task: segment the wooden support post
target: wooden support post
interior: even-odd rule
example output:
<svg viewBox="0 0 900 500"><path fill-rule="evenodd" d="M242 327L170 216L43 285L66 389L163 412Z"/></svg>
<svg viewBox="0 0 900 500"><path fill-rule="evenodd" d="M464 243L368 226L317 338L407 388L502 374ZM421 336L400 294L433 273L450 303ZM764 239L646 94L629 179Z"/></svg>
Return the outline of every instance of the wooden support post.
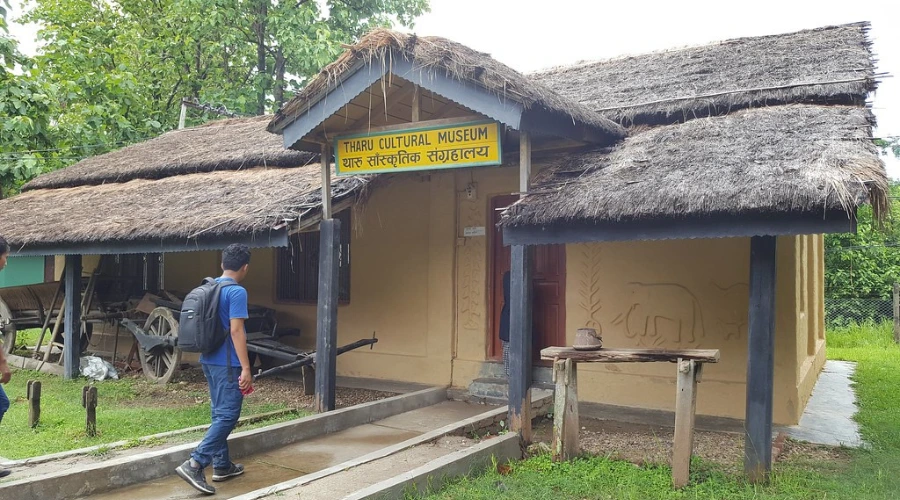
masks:
<svg viewBox="0 0 900 500"><path fill-rule="evenodd" d="M529 253L530 247L518 245L511 247L510 297L510 344L509 417L510 429L519 433L525 443L531 443L531 386L532 364L532 321L531 284L532 280Z"/></svg>
<svg viewBox="0 0 900 500"><path fill-rule="evenodd" d="M531 144L530 135L526 132L520 130L520 180L519 191L523 194L529 192L531 172Z"/></svg>
<svg viewBox="0 0 900 500"><path fill-rule="evenodd" d="M65 379L73 379L79 376L79 366L81 331L81 315L82 255L65 255L65 262L64 334L65 346L63 350Z"/></svg>
<svg viewBox="0 0 900 500"><path fill-rule="evenodd" d="M893 311L894 333L894 339L895 343L900 343L900 283L894 283L893 288Z"/></svg>
<svg viewBox="0 0 900 500"><path fill-rule="evenodd" d="M510 291L510 350L509 403L509 424L512 431L519 433L522 440L526 444L531 442L532 435L531 422L532 342L532 274L530 252L530 246L516 245L511 247ZM531 142L527 132L520 131L520 193L527 193L529 186L531 167Z"/></svg>
<svg viewBox="0 0 900 500"><path fill-rule="evenodd" d="M419 85L414 85L414 89L411 98L411 121L416 122L420 121L421 103L421 91Z"/></svg>
<svg viewBox="0 0 900 500"><path fill-rule="evenodd" d="M776 289L776 236L756 236L751 238L749 295L748 360L746 390L745 447L744 471L750 482L766 482L771 468L774 368L775 293Z"/></svg>
<svg viewBox="0 0 900 500"><path fill-rule="evenodd" d="M692 454L696 407L697 385L703 364L692 360L686 360L679 358L678 362L674 441L672 463L673 484L675 488L685 487L689 483L690 465Z"/></svg>
<svg viewBox="0 0 900 500"><path fill-rule="evenodd" d="M26 392L29 405L29 411L28 420L30 428L34 428L38 425L40 418L41 381L29 380L27 383L27 388Z"/></svg>
<svg viewBox="0 0 900 500"><path fill-rule="evenodd" d="M317 328L317 340L315 357L316 403L316 412L330 411L335 409L336 374L337 339L337 310L339 291L339 258L341 227L340 219L327 219L320 222L320 241Z"/></svg>
<svg viewBox="0 0 900 500"><path fill-rule="evenodd" d="M571 459L580 454L579 439L579 413L577 393L577 363L570 359L554 361L553 374L555 384L554 407L553 439L552 444L552 460L557 461L563 461Z"/></svg>
<svg viewBox="0 0 900 500"><path fill-rule="evenodd" d="M321 191L322 201L322 220L332 219L332 204L330 184L330 159L331 153L328 142L322 144L320 159L321 169L321 179L322 187Z"/></svg>
<svg viewBox="0 0 900 500"><path fill-rule="evenodd" d="M187 102L186 98L182 98L179 118L178 129L182 129L185 128L187 106Z"/></svg>
<svg viewBox="0 0 900 500"><path fill-rule="evenodd" d="M97 390L96 386L83 386L83 406L86 410L86 434L91 437L96 436L96 409L98 401Z"/></svg>

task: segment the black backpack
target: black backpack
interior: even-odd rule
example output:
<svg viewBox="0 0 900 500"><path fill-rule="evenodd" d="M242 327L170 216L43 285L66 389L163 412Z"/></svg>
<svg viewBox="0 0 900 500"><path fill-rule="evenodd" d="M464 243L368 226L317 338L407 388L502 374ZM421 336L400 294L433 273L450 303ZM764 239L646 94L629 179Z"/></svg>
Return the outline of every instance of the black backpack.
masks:
<svg viewBox="0 0 900 500"><path fill-rule="evenodd" d="M177 347L183 351L190 352L210 353L216 350L223 344L230 333L229 329L223 328L218 313L221 289L228 286L237 285L232 281L219 283L212 278L208 277L203 280L201 285L193 289L184 299L180 315Z"/></svg>

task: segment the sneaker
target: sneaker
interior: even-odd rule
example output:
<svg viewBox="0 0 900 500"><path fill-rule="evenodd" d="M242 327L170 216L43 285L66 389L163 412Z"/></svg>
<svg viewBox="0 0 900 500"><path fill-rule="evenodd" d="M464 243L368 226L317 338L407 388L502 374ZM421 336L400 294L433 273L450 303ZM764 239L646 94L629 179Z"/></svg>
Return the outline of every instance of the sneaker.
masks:
<svg viewBox="0 0 900 500"><path fill-rule="evenodd" d="M224 481L229 478L241 475L244 471L244 466L240 464L236 464L232 463L229 468L225 469L214 468L212 479L216 482Z"/></svg>
<svg viewBox="0 0 900 500"><path fill-rule="evenodd" d="M7 469L0 468L0 478L3 478L11 474L11 470Z"/></svg>
<svg viewBox="0 0 900 500"><path fill-rule="evenodd" d="M190 459L181 464L176 470L176 473L193 487L203 493L211 495L215 493L215 488L207 484L204 473L202 468L197 467L197 468L191 466Z"/></svg>

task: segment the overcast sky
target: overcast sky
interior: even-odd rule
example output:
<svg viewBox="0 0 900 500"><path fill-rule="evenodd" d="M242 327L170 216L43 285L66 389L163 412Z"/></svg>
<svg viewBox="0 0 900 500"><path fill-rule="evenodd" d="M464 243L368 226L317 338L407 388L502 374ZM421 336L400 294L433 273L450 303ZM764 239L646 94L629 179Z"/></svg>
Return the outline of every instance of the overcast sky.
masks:
<svg viewBox="0 0 900 500"><path fill-rule="evenodd" d="M417 21L414 31L422 35L443 36L490 54L496 59L522 72L578 62L707 43L731 38L781 33L836 24L864 21L872 22L871 36L879 72L898 76L883 79L871 102L879 125L875 136L900 136L900 1L878 0L858 4L828 0L755 0L743 2L696 0L645 0L618 2L595 0L431 0L431 11ZM13 25L11 31L26 53L34 53L34 28ZM890 159L887 166L892 177L900 179L900 161Z"/></svg>

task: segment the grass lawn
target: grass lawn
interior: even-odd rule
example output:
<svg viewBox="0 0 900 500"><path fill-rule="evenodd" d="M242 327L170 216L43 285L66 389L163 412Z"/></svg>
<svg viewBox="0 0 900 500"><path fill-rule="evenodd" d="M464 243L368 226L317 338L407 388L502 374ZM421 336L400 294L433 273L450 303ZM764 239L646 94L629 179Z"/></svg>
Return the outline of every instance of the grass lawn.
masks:
<svg viewBox="0 0 900 500"><path fill-rule="evenodd" d="M0 427L0 455L13 460L141 437L162 432L206 424L210 422L210 407L205 385L200 383L157 385L140 378L127 377L117 381L107 380L95 383L98 390L97 424L98 436L89 438L85 433L85 411L81 404L82 388L92 382L86 379L67 381L59 377L34 371L16 370L12 379L4 388L12 403ZM28 405L26 397L27 380L40 380L42 384L41 415L39 425L34 429L28 428ZM257 414L285 408L285 404L256 402L252 396L245 400L243 416Z"/></svg>
<svg viewBox="0 0 900 500"><path fill-rule="evenodd" d="M843 450L824 459L816 455L793 455L775 464L771 483L766 486L751 485L722 465L697 459L692 463L692 484L678 492L671 488L671 470L667 464L638 466L626 461L612 460L601 456L581 458L567 463L552 463L547 455L536 456L513 465L508 475L501 475L495 469L479 477L462 479L427 498L440 499L640 499L879 499L900 498L900 347L892 342L892 324L847 327L828 332L828 358L858 362L855 380L859 409L858 419L864 439L872 445L866 450Z"/></svg>

